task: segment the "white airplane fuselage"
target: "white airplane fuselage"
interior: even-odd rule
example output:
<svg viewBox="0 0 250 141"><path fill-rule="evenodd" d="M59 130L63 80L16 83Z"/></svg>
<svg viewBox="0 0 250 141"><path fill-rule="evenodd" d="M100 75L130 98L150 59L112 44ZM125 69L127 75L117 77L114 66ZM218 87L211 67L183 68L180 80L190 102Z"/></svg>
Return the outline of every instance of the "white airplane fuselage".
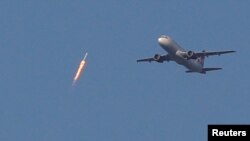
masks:
<svg viewBox="0 0 250 141"><path fill-rule="evenodd" d="M158 38L158 42L163 49L169 53L167 54L171 57L171 61L172 60L179 64L184 66L189 70L193 72L196 72L203 73L203 61L201 58L193 59L187 59L180 55L182 52L186 52L186 50L185 50L181 47L173 40L168 36L162 36Z"/></svg>

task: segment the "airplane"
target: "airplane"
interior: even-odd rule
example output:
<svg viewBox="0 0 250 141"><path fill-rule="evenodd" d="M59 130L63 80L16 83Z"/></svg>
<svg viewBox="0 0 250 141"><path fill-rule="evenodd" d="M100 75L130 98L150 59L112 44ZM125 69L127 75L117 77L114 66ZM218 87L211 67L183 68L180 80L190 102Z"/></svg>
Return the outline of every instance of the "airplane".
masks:
<svg viewBox="0 0 250 141"><path fill-rule="evenodd" d="M190 73L194 72L204 74L206 74L207 71L211 71L220 70L223 68L206 68L204 67L204 63L205 57L216 55L220 56L220 55L229 53L233 53L237 51L230 50L226 51L219 51L207 52L203 50L202 52L187 51L180 46L170 37L166 35L162 35L158 38L158 42L161 47L168 53L164 55L156 54L153 57L142 59L137 60L137 62L150 62L154 61L159 63L163 63L165 61L174 61L178 64L182 65L188 69L186 72L186 73Z"/></svg>

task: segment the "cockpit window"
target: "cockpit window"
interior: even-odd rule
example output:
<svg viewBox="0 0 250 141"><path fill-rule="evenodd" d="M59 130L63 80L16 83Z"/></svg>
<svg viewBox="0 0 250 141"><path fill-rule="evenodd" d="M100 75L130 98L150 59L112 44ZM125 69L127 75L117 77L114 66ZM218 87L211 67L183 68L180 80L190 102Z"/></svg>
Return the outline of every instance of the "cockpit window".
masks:
<svg viewBox="0 0 250 141"><path fill-rule="evenodd" d="M164 35L161 35L161 38L164 38L168 39L168 36Z"/></svg>

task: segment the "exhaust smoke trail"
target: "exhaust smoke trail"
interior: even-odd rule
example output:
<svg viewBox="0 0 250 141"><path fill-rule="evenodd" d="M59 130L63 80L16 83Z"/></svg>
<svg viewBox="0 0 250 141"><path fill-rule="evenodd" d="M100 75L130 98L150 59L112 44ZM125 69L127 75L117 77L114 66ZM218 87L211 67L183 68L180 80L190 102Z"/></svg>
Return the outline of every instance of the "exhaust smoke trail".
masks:
<svg viewBox="0 0 250 141"><path fill-rule="evenodd" d="M86 53L82 61L81 61L76 73L74 78L73 81L72 86L74 86L76 82L79 78L84 68L86 61L85 61L88 54L89 53Z"/></svg>

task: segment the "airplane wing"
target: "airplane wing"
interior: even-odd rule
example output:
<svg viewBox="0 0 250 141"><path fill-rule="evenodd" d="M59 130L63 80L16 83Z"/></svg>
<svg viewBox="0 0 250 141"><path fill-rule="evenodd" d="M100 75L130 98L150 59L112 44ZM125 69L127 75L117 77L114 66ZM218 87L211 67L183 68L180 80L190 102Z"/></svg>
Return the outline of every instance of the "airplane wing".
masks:
<svg viewBox="0 0 250 141"><path fill-rule="evenodd" d="M137 60L137 62L148 62L155 61L153 57L149 58L141 59Z"/></svg>
<svg viewBox="0 0 250 141"><path fill-rule="evenodd" d="M229 51L222 51L208 52L202 51L204 52L195 52L195 56L199 57L204 56L209 57L207 56L218 55L230 53L233 53L237 51L231 51L233 50Z"/></svg>
<svg viewBox="0 0 250 141"><path fill-rule="evenodd" d="M159 63L163 63L164 61L168 61L172 60L170 56L168 54L164 55L155 54L153 57L146 58L137 60L137 62L148 62L155 61Z"/></svg>
<svg viewBox="0 0 250 141"><path fill-rule="evenodd" d="M207 71L208 71L221 70L223 68L203 68L202 70L206 72Z"/></svg>

